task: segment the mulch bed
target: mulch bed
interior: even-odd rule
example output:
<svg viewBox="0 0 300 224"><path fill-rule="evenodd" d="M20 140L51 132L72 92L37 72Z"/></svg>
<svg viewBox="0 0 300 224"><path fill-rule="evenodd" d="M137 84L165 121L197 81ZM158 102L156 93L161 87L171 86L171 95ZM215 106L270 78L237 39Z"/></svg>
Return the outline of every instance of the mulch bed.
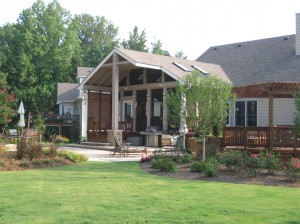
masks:
<svg viewBox="0 0 300 224"><path fill-rule="evenodd" d="M8 152L0 152L0 172L3 171L27 170L32 169L37 169L49 167L63 166L64 165L72 164L73 162L61 157L56 157L52 158L48 156L43 155L41 158L35 159L31 161L27 158L20 160L16 159L16 152L14 151L10 151Z"/></svg>
<svg viewBox="0 0 300 224"><path fill-rule="evenodd" d="M141 168L145 171L152 174L174 178L184 179L191 180L196 180L216 182L220 182L242 184L264 185L269 186L292 187L300 188L300 180L296 180L288 178L283 172L275 172L274 174L270 174L266 171L257 171L256 177L250 173L245 170L241 169L234 171L229 170L224 167L222 167L219 169L217 177L210 178L205 176L204 173L190 172L189 164L178 165L178 171L174 173L170 172L163 172L158 170L151 167L151 162L141 163Z"/></svg>

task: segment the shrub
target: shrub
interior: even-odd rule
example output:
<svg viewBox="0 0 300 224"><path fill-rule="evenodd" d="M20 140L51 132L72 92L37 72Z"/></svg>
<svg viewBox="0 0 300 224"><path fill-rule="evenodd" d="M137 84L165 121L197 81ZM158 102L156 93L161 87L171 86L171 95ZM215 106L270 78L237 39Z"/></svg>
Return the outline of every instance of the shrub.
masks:
<svg viewBox="0 0 300 224"><path fill-rule="evenodd" d="M62 163L63 161L63 159L61 158L55 158L55 162L58 163Z"/></svg>
<svg viewBox="0 0 300 224"><path fill-rule="evenodd" d="M42 145L40 143L34 142L32 144L28 146L28 154L31 161L34 159L40 158L42 154Z"/></svg>
<svg viewBox="0 0 300 224"><path fill-rule="evenodd" d="M297 158L290 158L290 159L286 166L284 166L284 171L287 176L291 178L298 179L300 178L300 160Z"/></svg>
<svg viewBox="0 0 300 224"><path fill-rule="evenodd" d="M152 167L156 169L159 169L161 171L174 172L178 171L177 170L176 164L171 160L173 159L167 158L163 158L159 159L155 159L152 164Z"/></svg>
<svg viewBox="0 0 300 224"><path fill-rule="evenodd" d="M5 162L2 160L0 160L0 167L4 167L5 166Z"/></svg>
<svg viewBox="0 0 300 224"><path fill-rule="evenodd" d="M282 163L278 155L270 151L264 152L263 150L258 156L259 160L258 161L258 168L261 169L266 169L271 175L275 170L279 170L282 169Z"/></svg>
<svg viewBox="0 0 300 224"><path fill-rule="evenodd" d="M256 176L257 173L256 170L258 168L258 164L259 160L258 154L252 154L248 155L248 153L246 157L245 156L244 164L244 168L249 171L249 172L253 174L252 175Z"/></svg>
<svg viewBox="0 0 300 224"><path fill-rule="evenodd" d="M245 158L247 155L247 153L239 150L228 150L230 151L225 151L219 154L218 156L220 163L225 165L229 170L236 170L236 169L244 166Z"/></svg>
<svg viewBox="0 0 300 224"><path fill-rule="evenodd" d="M30 163L27 161L21 161L19 165L21 167L26 167L26 168L30 167Z"/></svg>
<svg viewBox="0 0 300 224"><path fill-rule="evenodd" d="M20 138L20 139L17 144L17 151L16 155L19 160L20 158L20 160L24 158L26 150L27 150L27 143L25 138Z"/></svg>
<svg viewBox="0 0 300 224"><path fill-rule="evenodd" d="M203 161L197 161L193 163L192 163L190 167L191 172L203 172L205 169L205 162Z"/></svg>
<svg viewBox="0 0 300 224"><path fill-rule="evenodd" d="M41 161L40 160L36 160L31 163L37 167L40 167L41 165Z"/></svg>
<svg viewBox="0 0 300 224"><path fill-rule="evenodd" d="M153 157L154 156L150 155L145 157L143 156L141 157L141 161L140 162L142 163L151 161L153 158Z"/></svg>
<svg viewBox="0 0 300 224"><path fill-rule="evenodd" d="M61 135L54 135L52 139L53 141L54 142L58 144L63 143L68 143L71 141L69 139Z"/></svg>
<svg viewBox="0 0 300 224"><path fill-rule="evenodd" d="M48 166L51 164L51 160L47 159L43 161L43 165L44 164Z"/></svg>
<svg viewBox="0 0 300 224"><path fill-rule="evenodd" d="M46 156L50 156L50 149L48 148L44 149L42 149L42 154Z"/></svg>
<svg viewBox="0 0 300 224"><path fill-rule="evenodd" d="M207 177L213 177L217 176L218 166L219 168L219 162L214 158L209 158L205 163L205 167L204 172Z"/></svg>
<svg viewBox="0 0 300 224"><path fill-rule="evenodd" d="M184 164L189 163L193 161L193 156L191 154L185 153L181 158L181 163Z"/></svg>
<svg viewBox="0 0 300 224"><path fill-rule="evenodd" d="M49 156L52 157L56 157L57 155L57 148L58 148L56 144L52 143L51 143L49 147Z"/></svg>
<svg viewBox="0 0 300 224"><path fill-rule="evenodd" d="M67 159L75 163L86 162L88 159L88 157L84 155L75 153L73 152L64 151L63 153L62 151L62 156Z"/></svg>

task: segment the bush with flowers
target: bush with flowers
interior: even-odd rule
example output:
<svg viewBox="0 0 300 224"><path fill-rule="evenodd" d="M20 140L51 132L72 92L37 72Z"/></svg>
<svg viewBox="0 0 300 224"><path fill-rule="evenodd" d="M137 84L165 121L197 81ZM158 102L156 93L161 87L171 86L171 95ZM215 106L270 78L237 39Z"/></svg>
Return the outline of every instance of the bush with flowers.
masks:
<svg viewBox="0 0 300 224"><path fill-rule="evenodd" d="M239 168L244 166L245 158L247 155L248 154L244 151L238 150L229 150L218 154L218 160L219 160L221 164L225 165L229 170L236 170Z"/></svg>
<svg viewBox="0 0 300 224"><path fill-rule="evenodd" d="M0 124L2 127L2 134L4 134L4 132L10 122L11 122L13 117L16 116L16 113L14 109L13 110L15 100L15 96L13 92L9 93L7 87L5 86L1 89L0 90L0 100L1 104L0 111Z"/></svg>
<svg viewBox="0 0 300 224"><path fill-rule="evenodd" d="M145 162L149 162L153 159L153 155L144 156L144 154L141 158L141 161L139 162L143 163Z"/></svg>
<svg viewBox="0 0 300 224"><path fill-rule="evenodd" d="M289 162L284 167L284 171L287 176L291 178L298 179L300 178L300 162L299 158L290 158Z"/></svg>
<svg viewBox="0 0 300 224"><path fill-rule="evenodd" d="M274 171L281 170L282 168L282 163L278 155L271 151L261 151L258 156L258 168L262 170L269 170L267 171L271 174L273 174Z"/></svg>

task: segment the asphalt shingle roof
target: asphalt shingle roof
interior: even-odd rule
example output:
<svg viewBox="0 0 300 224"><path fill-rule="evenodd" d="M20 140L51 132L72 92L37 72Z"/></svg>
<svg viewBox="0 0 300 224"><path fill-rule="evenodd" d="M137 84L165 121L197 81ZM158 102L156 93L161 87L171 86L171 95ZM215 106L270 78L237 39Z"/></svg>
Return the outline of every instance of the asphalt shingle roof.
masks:
<svg viewBox="0 0 300 224"><path fill-rule="evenodd" d="M141 64L156 66L160 67L168 71L176 76L181 79L187 74L190 73L183 70L177 66L172 63L175 62L179 63L185 67L192 71L195 70L191 65L195 65L199 67L205 71L211 74L213 74L225 81L230 82L226 74L220 66L215 64L203 62L189 60L160 55L142 52L124 49L120 48L116 48L116 50L122 52L127 57L131 59L135 62Z"/></svg>
<svg viewBox="0 0 300 224"><path fill-rule="evenodd" d="M71 102L78 98L79 96L79 90L77 89L78 85L79 84L73 83L58 83L57 86L57 102Z"/></svg>
<svg viewBox="0 0 300 224"><path fill-rule="evenodd" d="M254 84L273 82L300 82L300 56L295 56L295 35L290 35L286 36L283 36L258 40L244 42L218 46L211 47L196 60L198 61L220 65L227 75L233 84L233 86L242 86Z"/></svg>

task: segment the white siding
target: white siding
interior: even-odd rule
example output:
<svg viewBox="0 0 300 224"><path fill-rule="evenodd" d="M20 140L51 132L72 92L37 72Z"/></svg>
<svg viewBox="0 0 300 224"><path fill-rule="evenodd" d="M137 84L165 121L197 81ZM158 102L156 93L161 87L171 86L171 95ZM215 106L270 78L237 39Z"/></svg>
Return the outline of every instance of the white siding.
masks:
<svg viewBox="0 0 300 224"><path fill-rule="evenodd" d="M268 116L269 112L269 99L267 98L260 98L256 100L258 100L257 111L257 126L260 127L265 127L269 126L269 120Z"/></svg>
<svg viewBox="0 0 300 224"><path fill-rule="evenodd" d="M296 109L293 98L274 98L273 104L274 108L274 122L273 122L275 126L278 125L294 125L293 120L293 116L296 111Z"/></svg>

